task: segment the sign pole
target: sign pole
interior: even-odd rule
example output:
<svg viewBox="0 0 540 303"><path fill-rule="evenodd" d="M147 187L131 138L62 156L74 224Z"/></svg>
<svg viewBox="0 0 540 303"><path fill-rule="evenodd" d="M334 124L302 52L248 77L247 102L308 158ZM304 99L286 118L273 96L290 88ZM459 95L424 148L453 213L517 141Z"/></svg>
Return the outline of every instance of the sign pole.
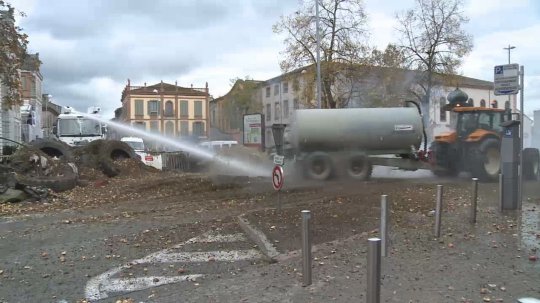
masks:
<svg viewBox="0 0 540 303"><path fill-rule="evenodd" d="M520 85L521 83L520 90L520 109L521 113L520 120L521 123L520 128L520 150L519 152L520 156L519 175L518 198L518 209L520 210L522 209L523 187L523 160L524 138L524 131L525 123L524 118L525 114L524 107L524 67L523 64L520 68Z"/></svg>

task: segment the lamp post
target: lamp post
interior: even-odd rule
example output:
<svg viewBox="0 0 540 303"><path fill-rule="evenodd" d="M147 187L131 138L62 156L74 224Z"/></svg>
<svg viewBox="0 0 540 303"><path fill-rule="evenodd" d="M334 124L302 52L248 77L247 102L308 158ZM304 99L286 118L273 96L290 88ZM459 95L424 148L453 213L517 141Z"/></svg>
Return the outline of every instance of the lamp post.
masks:
<svg viewBox="0 0 540 303"><path fill-rule="evenodd" d="M512 47L509 43L508 47L502 48L508 51L508 64L512 63L511 62L511 50L515 49L517 47L513 46Z"/></svg>
<svg viewBox="0 0 540 303"><path fill-rule="evenodd" d="M516 47L509 44L508 47L502 48L508 51L508 64L512 63L511 62L511 50L515 49ZM511 97L512 96L508 95L508 104L509 102L511 107Z"/></svg>

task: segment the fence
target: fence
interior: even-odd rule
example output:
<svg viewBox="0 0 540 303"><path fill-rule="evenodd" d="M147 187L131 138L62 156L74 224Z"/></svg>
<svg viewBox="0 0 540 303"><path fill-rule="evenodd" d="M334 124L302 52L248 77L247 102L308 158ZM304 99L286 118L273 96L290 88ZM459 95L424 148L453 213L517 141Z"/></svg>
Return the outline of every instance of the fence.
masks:
<svg viewBox="0 0 540 303"><path fill-rule="evenodd" d="M189 154L182 152L165 152L161 153L162 159L162 163L163 171L173 171L178 170L187 172L191 170L192 165L190 159Z"/></svg>

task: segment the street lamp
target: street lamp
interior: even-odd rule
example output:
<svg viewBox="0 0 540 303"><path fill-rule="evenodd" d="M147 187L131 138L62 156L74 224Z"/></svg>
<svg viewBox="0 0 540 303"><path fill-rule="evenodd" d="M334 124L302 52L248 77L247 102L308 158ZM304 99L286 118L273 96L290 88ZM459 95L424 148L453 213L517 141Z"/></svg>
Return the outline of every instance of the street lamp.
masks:
<svg viewBox="0 0 540 303"><path fill-rule="evenodd" d="M511 62L511 50L515 49L516 47L509 44L508 47L502 48L508 51L508 64L512 63ZM511 103L511 97L512 96L508 95L508 102Z"/></svg>
<svg viewBox="0 0 540 303"><path fill-rule="evenodd" d="M509 43L508 47L502 48L508 51L508 64L512 63L511 62L510 57L511 53L511 49L512 50L516 48L515 46L511 46Z"/></svg>

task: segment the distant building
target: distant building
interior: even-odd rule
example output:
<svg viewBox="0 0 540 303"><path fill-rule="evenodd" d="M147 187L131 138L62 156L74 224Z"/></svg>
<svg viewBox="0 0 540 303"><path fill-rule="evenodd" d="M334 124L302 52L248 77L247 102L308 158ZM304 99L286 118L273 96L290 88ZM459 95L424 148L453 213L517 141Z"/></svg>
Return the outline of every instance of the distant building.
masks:
<svg viewBox="0 0 540 303"><path fill-rule="evenodd" d="M358 72L354 73L354 78L339 78L340 82L335 84L334 90L336 98L340 98L345 107L378 107L401 106L405 100L418 100L414 93L419 91L419 84L414 81L418 78L419 72L394 68L370 66L358 66ZM273 146L272 125L276 123L289 124L293 122L293 112L297 109L316 107L316 94L314 93L313 66L307 66L265 81L260 84L260 89L262 97L263 112L265 116L266 140L266 147ZM493 82L455 75L451 76L437 76L431 95L431 100L429 105L426 129L429 138L451 129L452 117L448 111L443 110L448 93L458 87L468 94L472 105L482 107L496 107L500 108L509 107L515 110L515 102L508 101L508 96L494 96Z"/></svg>
<svg viewBox="0 0 540 303"><path fill-rule="evenodd" d="M8 150L13 148L16 144L11 141L21 142L21 123L20 110L18 104L11 107L4 106L3 98L7 93L7 88L2 84L0 84L0 104L1 102L0 111L0 154L8 153ZM15 21L13 9L6 11L0 11L0 22L5 23L9 26L14 26Z"/></svg>
<svg viewBox="0 0 540 303"><path fill-rule="evenodd" d="M121 117L121 121L128 124L145 130L183 139L199 140L208 138L209 132L209 95L208 84L203 88L188 88L162 82L160 83L148 86L132 86L129 80L122 93L121 100L122 104Z"/></svg>
<svg viewBox="0 0 540 303"><path fill-rule="evenodd" d="M243 114L262 113L262 96L260 92L260 85L263 81L249 80L237 80L229 92L225 95L210 101L210 138L213 140L234 140L241 142L243 137L242 132Z"/></svg>
<svg viewBox="0 0 540 303"><path fill-rule="evenodd" d="M39 59L39 53L27 55L20 70L21 84L22 84L21 95L23 100L23 104L20 108L21 114L21 138L23 142L29 142L43 137L42 122L42 84L43 78L40 72L41 61Z"/></svg>
<svg viewBox="0 0 540 303"><path fill-rule="evenodd" d="M51 96L47 94L43 94L42 97L43 102L42 105L42 125L43 137L47 137L46 138L54 136L53 129L56 124L57 119L60 113L61 113L62 107L52 102Z"/></svg>

